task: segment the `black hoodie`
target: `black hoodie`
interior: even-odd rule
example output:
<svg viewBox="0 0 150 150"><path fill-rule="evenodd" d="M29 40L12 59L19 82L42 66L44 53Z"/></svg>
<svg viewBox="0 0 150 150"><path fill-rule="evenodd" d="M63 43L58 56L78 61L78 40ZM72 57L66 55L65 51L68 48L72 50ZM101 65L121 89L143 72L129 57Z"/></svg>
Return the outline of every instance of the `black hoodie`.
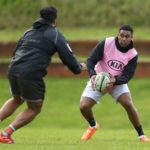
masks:
<svg viewBox="0 0 150 150"><path fill-rule="evenodd" d="M72 51L63 35L59 32L58 32L56 28L52 26L45 20L41 18L33 23L33 27L26 31L22 38L19 41L14 51L14 55L11 64L9 65L8 74L11 74L25 79L36 80L42 79L46 74L46 69L51 61L51 56L56 52L58 52L58 54L64 65L65 64L73 73L77 74L81 72L81 66L77 61L72 52Z"/></svg>

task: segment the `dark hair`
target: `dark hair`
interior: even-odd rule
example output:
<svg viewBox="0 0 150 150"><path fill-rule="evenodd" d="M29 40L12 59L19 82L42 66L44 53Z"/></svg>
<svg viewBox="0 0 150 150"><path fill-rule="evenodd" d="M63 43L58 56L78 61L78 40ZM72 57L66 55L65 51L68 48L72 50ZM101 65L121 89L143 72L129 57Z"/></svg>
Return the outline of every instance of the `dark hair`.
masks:
<svg viewBox="0 0 150 150"><path fill-rule="evenodd" d="M121 30L125 30L130 31L133 35L133 31L134 32L132 27L129 25L123 25L119 28L119 32Z"/></svg>
<svg viewBox="0 0 150 150"><path fill-rule="evenodd" d="M55 7L51 6L50 7L46 7L41 9L40 11L40 15L42 19L43 18L49 22L51 23L54 22L57 17L57 9Z"/></svg>

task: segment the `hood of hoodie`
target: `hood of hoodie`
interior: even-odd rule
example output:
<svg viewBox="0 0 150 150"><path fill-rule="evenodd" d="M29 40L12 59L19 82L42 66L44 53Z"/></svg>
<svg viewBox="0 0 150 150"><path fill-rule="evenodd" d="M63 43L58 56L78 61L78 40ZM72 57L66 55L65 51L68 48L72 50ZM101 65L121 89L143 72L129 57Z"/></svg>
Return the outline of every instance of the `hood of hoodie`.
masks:
<svg viewBox="0 0 150 150"><path fill-rule="evenodd" d="M40 28L44 26L51 26L51 24L44 19L40 18L33 23L33 28L36 29Z"/></svg>

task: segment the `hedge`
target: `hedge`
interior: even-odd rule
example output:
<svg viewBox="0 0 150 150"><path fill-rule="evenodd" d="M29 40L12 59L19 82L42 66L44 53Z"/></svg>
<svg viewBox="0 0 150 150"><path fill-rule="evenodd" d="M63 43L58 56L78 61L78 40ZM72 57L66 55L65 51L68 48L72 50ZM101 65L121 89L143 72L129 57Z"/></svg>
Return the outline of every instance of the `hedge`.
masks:
<svg viewBox="0 0 150 150"><path fill-rule="evenodd" d="M64 27L80 27L78 26L87 27L104 27L117 26L125 23L130 24L134 26L150 26L150 17L149 12L150 4L149 0L31 0L0 0L0 29L11 28L25 28L31 25L33 21L39 17L39 11L42 7L46 6L55 5L58 9L58 20L59 26Z"/></svg>

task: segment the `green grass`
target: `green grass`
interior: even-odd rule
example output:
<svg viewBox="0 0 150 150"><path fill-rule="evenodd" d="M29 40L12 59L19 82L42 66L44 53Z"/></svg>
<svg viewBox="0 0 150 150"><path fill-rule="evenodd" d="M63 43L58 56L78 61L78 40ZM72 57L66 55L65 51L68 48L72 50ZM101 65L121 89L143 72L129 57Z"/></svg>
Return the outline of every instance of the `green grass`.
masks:
<svg viewBox="0 0 150 150"><path fill-rule="evenodd" d="M1 56L0 59L0 63L9 63L10 62L12 58L11 57ZM148 56L139 56L138 60L139 62L142 61L146 62L150 62L150 57ZM77 56L77 59L80 61L85 62L86 61L88 56L87 57L83 56ZM60 58L56 57L52 57L52 62L61 62Z"/></svg>
<svg viewBox="0 0 150 150"><path fill-rule="evenodd" d="M46 96L42 112L32 123L25 127L19 130L14 133L13 137L16 142L13 146L0 144L0 149L11 150L21 150L19 149L28 150L93 150L101 149L110 150L149 150L150 143L141 143L137 140L137 136L131 125L128 120L126 113L120 105L113 102L111 97L108 95L102 98L101 104L95 106L94 110L95 116L97 120L101 126L100 130L97 131L92 140L85 142L81 142L80 138L83 132L84 132L88 125L82 117L79 110L79 102L80 96L86 84L87 80L86 78L54 78L46 77L46 88L47 86ZM145 133L150 136L149 121L149 99L150 95L149 91L150 87L150 78L142 79L136 79L132 80L129 84L132 94L134 102L138 110L139 110L142 123ZM0 86L0 107L4 102L4 101L10 97L8 82L6 78L0 78L0 82L2 86ZM21 108L16 111L14 115L3 122L0 123L0 129L2 129L6 126L11 122L18 112L25 108L25 104Z"/></svg>
<svg viewBox="0 0 150 150"><path fill-rule="evenodd" d="M93 27L89 28L85 28L81 27L83 28L62 28L61 30L69 40L101 40L107 37L112 36L117 36L118 32L118 28L112 28L114 27L108 28L91 28ZM142 28L135 28L134 39L145 40L150 40L150 35L149 37L150 32L148 28L144 28L140 27Z"/></svg>
<svg viewBox="0 0 150 150"><path fill-rule="evenodd" d="M0 145L1 149L10 150L8 149L15 150L20 150L18 149L27 150L33 150L31 149L38 150L95 150L99 149L112 150L117 150L115 149L122 150L148 150L150 145L149 143L141 143L135 138L131 138L134 134L132 130L124 130L120 129L116 130L102 129L100 132L100 130L94 135L93 139L87 142L84 142L80 141L80 137L82 134L83 130L77 129L75 128L71 129L45 128L41 129L32 128L28 129L24 129L23 131L20 131L14 135L14 138L18 139L16 144L12 146L8 145ZM36 133L31 131L36 129Z"/></svg>
<svg viewBox="0 0 150 150"><path fill-rule="evenodd" d="M88 28L84 27L76 28L59 28L58 26L58 28L65 36L68 40L101 40L109 36L116 36L118 32L118 28L99 28ZM18 41L18 40L27 29L23 29L15 30L8 29L4 30L0 30L0 41L6 42L11 41ZM148 28L140 27L142 28L135 28L135 30L134 39L145 40L150 40L150 32Z"/></svg>
<svg viewBox="0 0 150 150"><path fill-rule="evenodd" d="M142 61L149 62L150 61L150 57L148 56L139 56L138 60L139 62Z"/></svg>

